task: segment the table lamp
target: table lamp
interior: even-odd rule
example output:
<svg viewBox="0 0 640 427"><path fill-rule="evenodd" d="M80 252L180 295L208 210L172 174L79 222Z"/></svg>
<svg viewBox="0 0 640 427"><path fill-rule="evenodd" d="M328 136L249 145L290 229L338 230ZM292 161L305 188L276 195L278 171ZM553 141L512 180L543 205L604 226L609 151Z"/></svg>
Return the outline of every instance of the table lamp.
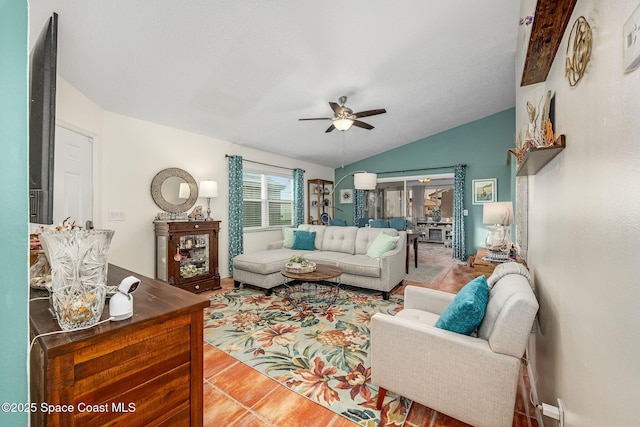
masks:
<svg viewBox="0 0 640 427"><path fill-rule="evenodd" d="M509 250L511 246L511 233L510 226L513 222L513 208L511 202L494 202L483 204L483 223L487 225L488 233L484 244L489 252L489 258L497 260L508 260L509 256Z"/></svg>
<svg viewBox="0 0 640 427"><path fill-rule="evenodd" d="M207 199L207 214L206 221L211 221L213 220L210 215L211 211L210 206L210 202L211 198L218 197L218 185L216 181L208 180L206 181L201 181L199 188L199 197Z"/></svg>

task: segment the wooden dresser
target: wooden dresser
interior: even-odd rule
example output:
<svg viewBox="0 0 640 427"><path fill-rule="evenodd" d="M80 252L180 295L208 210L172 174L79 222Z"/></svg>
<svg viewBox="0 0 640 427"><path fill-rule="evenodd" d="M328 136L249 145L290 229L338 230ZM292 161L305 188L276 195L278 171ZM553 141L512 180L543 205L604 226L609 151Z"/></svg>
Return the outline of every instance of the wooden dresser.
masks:
<svg viewBox="0 0 640 427"><path fill-rule="evenodd" d="M218 266L218 241L220 221L154 221L156 240L156 278L186 290L197 293L221 288Z"/></svg>
<svg viewBox="0 0 640 427"><path fill-rule="evenodd" d="M166 425L203 426L203 309L209 306L208 299L109 264L108 285L117 285L126 276L135 275L142 283L134 293L134 314L132 318L117 322L107 322L86 330L40 337L35 342L30 355L30 391L32 406L38 409L31 414L31 426L100 426L115 425L138 426ZM60 329L48 310L48 300L35 300L30 303L30 317L31 337ZM109 318L108 301L103 312L102 319Z"/></svg>

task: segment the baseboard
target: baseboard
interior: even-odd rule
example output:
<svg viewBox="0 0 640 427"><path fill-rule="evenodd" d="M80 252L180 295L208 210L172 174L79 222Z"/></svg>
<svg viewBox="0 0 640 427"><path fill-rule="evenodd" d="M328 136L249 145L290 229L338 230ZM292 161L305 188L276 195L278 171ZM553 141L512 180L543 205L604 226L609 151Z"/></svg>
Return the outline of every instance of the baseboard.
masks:
<svg viewBox="0 0 640 427"><path fill-rule="evenodd" d="M537 391L537 387L536 382L537 377L533 369L532 363L529 357L528 346L525 350L525 354L527 361L527 372L529 377L530 395L534 402L539 402ZM544 427L542 411L536 406L535 408L536 418L537 422L540 427Z"/></svg>

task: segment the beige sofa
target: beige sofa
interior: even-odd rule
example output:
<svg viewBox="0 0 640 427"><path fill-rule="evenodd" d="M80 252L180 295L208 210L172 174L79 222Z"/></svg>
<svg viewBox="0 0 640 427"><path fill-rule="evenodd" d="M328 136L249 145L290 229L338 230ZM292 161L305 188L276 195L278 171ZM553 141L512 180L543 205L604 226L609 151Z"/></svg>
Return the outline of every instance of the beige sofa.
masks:
<svg viewBox="0 0 640 427"><path fill-rule="evenodd" d="M488 279L491 288L485 314L475 336L468 336L435 327L436 321L456 295L435 290L410 286L406 286L404 309L395 316L377 313L373 316L371 328L371 382L382 387L469 424L480 427L511 427L521 363L538 308L538 303L530 285L528 273L524 270L521 275L512 271L525 268L516 263L507 263L502 270L512 269L500 277L495 274Z"/></svg>
<svg viewBox="0 0 640 427"><path fill-rule="evenodd" d="M282 269L293 255L301 255L312 262L336 266L342 269L343 273L339 278L342 284L381 291L387 300L390 292L395 286L402 283L405 273L406 233L393 229L386 229L312 225L300 225L301 230L316 231L315 250L296 250L283 247L283 240L272 243L267 251L238 255L233 260L233 277L236 288L243 282L266 289L268 295L272 288L283 284ZM379 260L368 257L366 252L380 232L395 236L400 236L395 248L383 254Z"/></svg>

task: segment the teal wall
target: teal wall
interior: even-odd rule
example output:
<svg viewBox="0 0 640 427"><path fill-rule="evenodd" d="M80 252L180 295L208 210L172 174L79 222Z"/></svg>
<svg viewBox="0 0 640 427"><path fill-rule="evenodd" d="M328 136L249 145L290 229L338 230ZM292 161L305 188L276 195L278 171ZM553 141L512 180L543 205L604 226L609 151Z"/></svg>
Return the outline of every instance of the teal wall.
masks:
<svg viewBox="0 0 640 427"><path fill-rule="evenodd" d="M0 202L2 206L0 210L0 271L2 275L0 298L0 337L2 361L0 365L0 402L27 403L27 376L26 363L28 340L28 199L27 152L28 80L27 69L28 9L27 0L0 0L0 92ZM0 412L0 426L18 426L27 424L27 414Z"/></svg>
<svg viewBox="0 0 640 427"><path fill-rule="evenodd" d="M447 166L458 164L466 164L465 199L464 203L470 214L465 220L466 249L468 254L473 254L483 243L486 236L485 227L482 223L482 205L473 205L471 188L473 179L497 178L498 188L498 201L511 201L512 187L511 170L507 162L507 150L514 145L513 139L515 132L515 109L512 108L481 119L402 146L335 170L335 183L346 174L360 170L379 173L387 171L406 170ZM353 204L339 204L336 197L336 206L343 211L336 211L335 217L346 219L349 225L353 224ZM424 174L452 173L453 168L447 169L389 174L380 174L379 179L395 176L414 176ZM353 188L353 176L346 178L337 190Z"/></svg>

